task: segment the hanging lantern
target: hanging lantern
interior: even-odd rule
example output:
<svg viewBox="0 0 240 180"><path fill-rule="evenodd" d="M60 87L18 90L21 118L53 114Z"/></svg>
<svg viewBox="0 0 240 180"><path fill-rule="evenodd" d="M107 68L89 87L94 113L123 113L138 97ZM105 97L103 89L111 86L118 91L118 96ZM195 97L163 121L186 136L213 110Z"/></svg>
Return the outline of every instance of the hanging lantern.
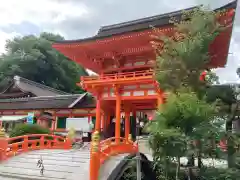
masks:
<svg viewBox="0 0 240 180"><path fill-rule="evenodd" d="M207 72L205 71L203 71L200 76L199 79L201 81L205 81L206 80Z"/></svg>
<svg viewBox="0 0 240 180"><path fill-rule="evenodd" d="M222 151L225 152L227 151L227 141L226 140L222 140L219 142L219 146Z"/></svg>

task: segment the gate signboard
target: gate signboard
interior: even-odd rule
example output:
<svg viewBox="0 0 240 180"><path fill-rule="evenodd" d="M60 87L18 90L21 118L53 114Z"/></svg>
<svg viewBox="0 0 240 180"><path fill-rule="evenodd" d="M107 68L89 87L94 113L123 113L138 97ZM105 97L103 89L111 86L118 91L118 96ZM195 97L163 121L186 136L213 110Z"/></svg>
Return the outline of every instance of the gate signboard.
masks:
<svg viewBox="0 0 240 180"><path fill-rule="evenodd" d="M29 124L33 124L34 114L35 113L32 112L28 113L27 120L28 125Z"/></svg>

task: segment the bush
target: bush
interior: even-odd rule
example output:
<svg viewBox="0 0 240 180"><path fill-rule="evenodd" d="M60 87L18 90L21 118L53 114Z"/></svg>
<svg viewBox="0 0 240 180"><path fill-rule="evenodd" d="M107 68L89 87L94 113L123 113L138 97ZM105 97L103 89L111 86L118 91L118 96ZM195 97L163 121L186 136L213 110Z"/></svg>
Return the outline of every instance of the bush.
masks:
<svg viewBox="0 0 240 180"><path fill-rule="evenodd" d="M21 124L17 125L14 129L10 131L9 136L10 137L14 137L26 135L31 134L50 134L50 130L47 128L45 128L37 124Z"/></svg>
<svg viewBox="0 0 240 180"><path fill-rule="evenodd" d="M239 169L224 169L212 168L208 168L203 172L201 173L201 177L205 180L205 179L208 180L236 180L240 179L240 173Z"/></svg>

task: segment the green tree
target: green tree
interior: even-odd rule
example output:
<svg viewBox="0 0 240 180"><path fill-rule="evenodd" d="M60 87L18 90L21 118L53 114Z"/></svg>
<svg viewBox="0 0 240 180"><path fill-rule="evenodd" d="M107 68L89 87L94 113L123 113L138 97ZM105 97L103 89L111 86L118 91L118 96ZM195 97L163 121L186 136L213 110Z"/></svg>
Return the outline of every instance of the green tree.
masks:
<svg viewBox="0 0 240 180"><path fill-rule="evenodd" d="M207 89L206 98L207 101L210 102L218 101L219 112L219 116L221 116L225 120L226 134L228 138L228 166L230 167L234 167L235 165L235 157L236 151L235 147L237 142L237 138L235 133L234 135L232 131L233 123L236 119L235 116L239 115L239 102L237 101L237 97L239 93L237 90L235 85L216 85L218 86L213 86Z"/></svg>
<svg viewBox="0 0 240 180"><path fill-rule="evenodd" d="M79 77L89 75L84 68L71 61L67 58L52 48L51 44L55 41L64 40L61 36L49 33L43 33L38 37L32 35L21 37L16 37L12 40L8 40L6 44L6 52L1 56L0 65L0 87L2 88L7 85L14 75L18 75L23 77L46 85L66 92L73 93L79 93L83 90L76 86L76 83L79 82Z"/></svg>
<svg viewBox="0 0 240 180"><path fill-rule="evenodd" d="M174 36L170 37L156 34L156 39L153 44L156 49L158 54L157 56L156 77L163 90L167 91L176 92L180 88L184 87L189 88L195 92L200 93L205 86L202 85L204 84L199 78L203 71L206 70L211 58L209 54L209 46L217 36L224 28L220 26L220 25L216 19L217 14L212 11L205 11L199 8L197 8L191 11L184 12L181 19L184 21L178 22L174 22L175 30ZM212 71L210 75L209 83L217 82L217 78Z"/></svg>
<svg viewBox="0 0 240 180"><path fill-rule="evenodd" d="M192 156L193 153L198 154L199 162L201 162L201 155L205 146L203 139L215 139L216 135L219 131L219 126L215 119L215 109L214 105L210 104L203 100L198 99L197 95L192 92L183 92L176 94L170 94L166 103L162 105L161 109L161 113L158 113L156 120L152 125L151 129L149 142L150 146L153 151L154 158L157 165L164 164L164 169L166 173L170 163L171 158L175 157L179 160L177 161L178 167L180 162L180 157L187 156ZM192 142L199 142L195 147ZM165 179L169 176L165 175Z"/></svg>
<svg viewBox="0 0 240 180"><path fill-rule="evenodd" d="M216 110L218 109L214 103L216 99L212 101L207 101L206 92L209 87L214 84L218 84L218 77L208 69L208 75L205 82L200 79L202 72L206 70L211 60L209 52L209 47L214 40L225 28L218 23L217 18L220 12L207 11L200 8L195 9L187 12L183 12L180 23L173 20L175 28L175 32L172 37L164 36L156 31L156 38L152 45L156 48L157 56L157 62L155 70L156 78L160 85L160 87L167 95L167 102L161 106L155 121L152 125L151 132L150 145L155 153L160 149L162 153L165 145L167 144L163 142L172 143L168 139L175 136L175 141L185 141L187 145L184 153L177 148L169 147L172 151L176 150L179 155L173 153L170 155L175 157L185 155L197 154L199 162L198 167L201 167L201 157L206 147L210 146L209 139L215 142L215 137L221 130L222 120L216 117ZM162 154L154 153L155 162L163 156ZM193 161L189 161L190 164L194 165Z"/></svg>

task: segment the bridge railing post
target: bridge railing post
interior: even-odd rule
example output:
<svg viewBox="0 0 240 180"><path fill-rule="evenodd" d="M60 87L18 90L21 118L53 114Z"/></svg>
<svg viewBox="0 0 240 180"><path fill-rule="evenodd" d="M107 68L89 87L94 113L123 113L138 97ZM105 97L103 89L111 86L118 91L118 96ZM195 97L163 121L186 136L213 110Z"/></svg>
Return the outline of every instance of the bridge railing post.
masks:
<svg viewBox="0 0 240 180"><path fill-rule="evenodd" d="M98 131L95 131L92 135L91 149L90 152L90 170L89 172L90 180L97 180L98 178L100 166L100 136Z"/></svg>
<svg viewBox="0 0 240 180"><path fill-rule="evenodd" d="M23 137L23 142L22 146L23 152L29 151L28 150L28 137L29 136L25 135Z"/></svg>
<svg viewBox="0 0 240 180"><path fill-rule="evenodd" d="M5 133L4 129L0 129L0 162L4 160L6 160L7 156L6 152L7 154L8 142L8 141L6 137L5 138Z"/></svg>
<svg viewBox="0 0 240 180"><path fill-rule="evenodd" d="M40 138L40 145L39 143L40 149L44 149L45 141L45 136L42 135Z"/></svg>
<svg viewBox="0 0 240 180"><path fill-rule="evenodd" d="M71 149L72 145L72 139L68 137L67 136L64 143L64 147L62 148L67 149Z"/></svg>

